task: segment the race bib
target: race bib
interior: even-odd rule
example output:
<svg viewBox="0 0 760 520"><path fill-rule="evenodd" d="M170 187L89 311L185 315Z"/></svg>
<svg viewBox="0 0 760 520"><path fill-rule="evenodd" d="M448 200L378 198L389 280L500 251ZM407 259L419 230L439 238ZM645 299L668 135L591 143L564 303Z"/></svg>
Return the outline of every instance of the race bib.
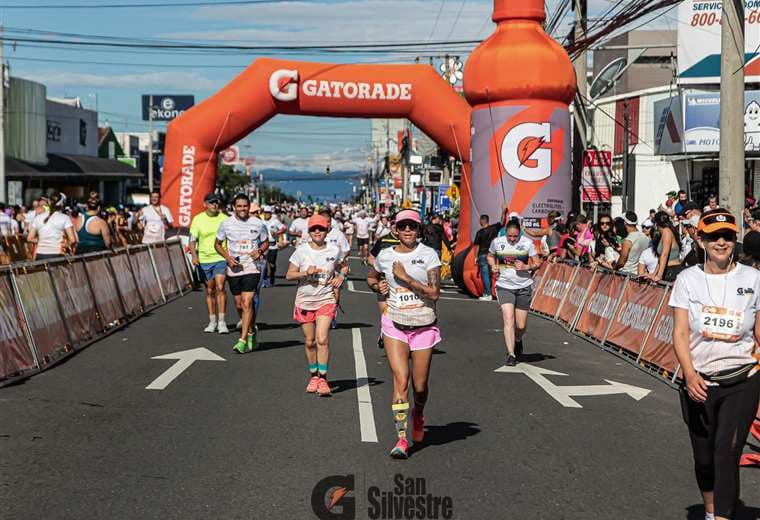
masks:
<svg viewBox="0 0 760 520"><path fill-rule="evenodd" d="M718 307L708 306L703 306L700 315L700 329L701 335L705 338L724 341L738 341L741 337L741 332L743 321L743 312Z"/></svg>
<svg viewBox="0 0 760 520"><path fill-rule="evenodd" d="M320 285L327 285L330 279L330 273L322 270L318 270L318 271L309 276L311 282Z"/></svg>
<svg viewBox="0 0 760 520"><path fill-rule="evenodd" d="M254 246L253 241L249 240L239 240L236 245L237 252L240 254L250 254L254 251Z"/></svg>
<svg viewBox="0 0 760 520"><path fill-rule="evenodd" d="M419 296L408 288L400 287L395 289L391 288L390 297L390 302L393 307L399 310L408 310L420 308L424 306L424 302L419 297Z"/></svg>

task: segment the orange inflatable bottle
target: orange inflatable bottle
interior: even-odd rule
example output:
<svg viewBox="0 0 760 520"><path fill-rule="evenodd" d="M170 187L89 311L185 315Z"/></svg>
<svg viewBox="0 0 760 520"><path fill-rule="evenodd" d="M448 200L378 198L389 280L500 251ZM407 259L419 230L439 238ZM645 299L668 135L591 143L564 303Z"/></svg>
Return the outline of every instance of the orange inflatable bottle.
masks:
<svg viewBox="0 0 760 520"><path fill-rule="evenodd" d="M478 214L488 214L492 222L501 220L503 206L521 215L528 227L537 227L541 218L554 209L566 214L571 204L570 125L569 106L576 92L576 77L571 61L565 50L544 31L541 22L545 19L544 0L494 0L493 20L497 25L495 32L475 49L466 63L464 74L464 93L472 108L471 123L472 140L471 151L472 169L468 189L471 203L470 236L474 236L478 226Z"/></svg>

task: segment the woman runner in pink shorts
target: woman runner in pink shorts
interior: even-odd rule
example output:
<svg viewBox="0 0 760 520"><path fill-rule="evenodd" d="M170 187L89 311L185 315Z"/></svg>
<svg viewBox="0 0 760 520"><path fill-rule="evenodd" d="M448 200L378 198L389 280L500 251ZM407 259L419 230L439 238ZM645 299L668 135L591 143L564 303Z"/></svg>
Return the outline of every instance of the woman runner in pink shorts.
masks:
<svg viewBox="0 0 760 520"><path fill-rule="evenodd" d="M290 258L286 279L298 281L293 318L301 325L304 336L305 349L310 376L305 392L316 393L320 396L329 396L331 392L327 379L329 356L329 337L331 322L335 318L337 303L334 291L344 283L348 267L344 260L344 256L338 247L325 241L331 222L326 216L315 214L308 219L308 232L311 240L298 246Z"/></svg>
<svg viewBox="0 0 760 520"><path fill-rule="evenodd" d="M414 407L412 411L412 438L414 442L422 442L424 435L424 409L428 396L428 380L433 348L442 339L437 324L435 305L440 293L440 260L433 249L417 242L421 227L421 219L418 213L412 210L402 210L397 215L395 221L401 244L381 250L369 272L367 282L374 291L387 296L387 305L381 319L385 350L393 376L392 408L398 439L391 453L392 458L408 458L407 424L409 411L408 392L411 360L411 376L414 393Z"/></svg>

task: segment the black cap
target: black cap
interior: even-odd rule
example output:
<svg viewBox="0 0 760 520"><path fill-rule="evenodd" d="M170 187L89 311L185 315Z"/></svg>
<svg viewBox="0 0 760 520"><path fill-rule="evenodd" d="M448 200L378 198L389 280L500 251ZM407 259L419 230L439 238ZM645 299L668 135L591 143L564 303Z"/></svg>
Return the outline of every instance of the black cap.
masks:
<svg viewBox="0 0 760 520"><path fill-rule="evenodd" d="M218 194L211 192L213 193L208 193L204 198L204 202L221 202L221 198Z"/></svg>
<svg viewBox="0 0 760 520"><path fill-rule="evenodd" d="M684 214L689 211L701 209L699 205L696 202L692 201L687 201L686 203L682 204L680 214Z"/></svg>

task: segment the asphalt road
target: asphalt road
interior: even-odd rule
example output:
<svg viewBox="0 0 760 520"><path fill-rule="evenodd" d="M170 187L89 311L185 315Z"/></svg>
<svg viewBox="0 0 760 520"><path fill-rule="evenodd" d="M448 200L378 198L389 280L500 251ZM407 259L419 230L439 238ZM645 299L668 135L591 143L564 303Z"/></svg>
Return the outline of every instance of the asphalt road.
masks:
<svg viewBox="0 0 760 520"><path fill-rule="evenodd" d="M304 393L307 376L300 329L291 321L294 286L283 281L263 293L258 352L240 356L230 350L236 337L205 334L206 313L201 292L195 292L157 310L52 369L19 385L0 389L0 519L316 519L311 503L314 486L326 476L353 475L353 490L340 504L355 502L356 518L405 518L400 510L381 511L379 499L394 492L397 508L406 492L419 492L421 506L450 505L451 510L427 511L416 518L639 519L702 519L703 511L691 468L691 454L675 391L625 362L539 318L530 318L526 350L528 364L568 375L537 376L555 394L563 393L554 386L607 385L606 379L651 391L638 401L626 394L570 396L580 407L566 407L525 374L497 372L505 360L498 305L467 299L448 286L438 307L444 340L433 359L425 439L405 462L387 457L395 438L390 407L391 384L386 359L376 345L378 317L375 301L363 280L364 269L354 259L351 289L344 291L339 328L332 333L330 375L334 396L320 399ZM152 357L200 347L208 348L226 361L196 361L162 391L145 388L176 362ZM744 518L760 518L760 471L743 469ZM364 359L368 378L357 385L357 368ZM414 479L412 489L396 485L400 479Z"/></svg>

